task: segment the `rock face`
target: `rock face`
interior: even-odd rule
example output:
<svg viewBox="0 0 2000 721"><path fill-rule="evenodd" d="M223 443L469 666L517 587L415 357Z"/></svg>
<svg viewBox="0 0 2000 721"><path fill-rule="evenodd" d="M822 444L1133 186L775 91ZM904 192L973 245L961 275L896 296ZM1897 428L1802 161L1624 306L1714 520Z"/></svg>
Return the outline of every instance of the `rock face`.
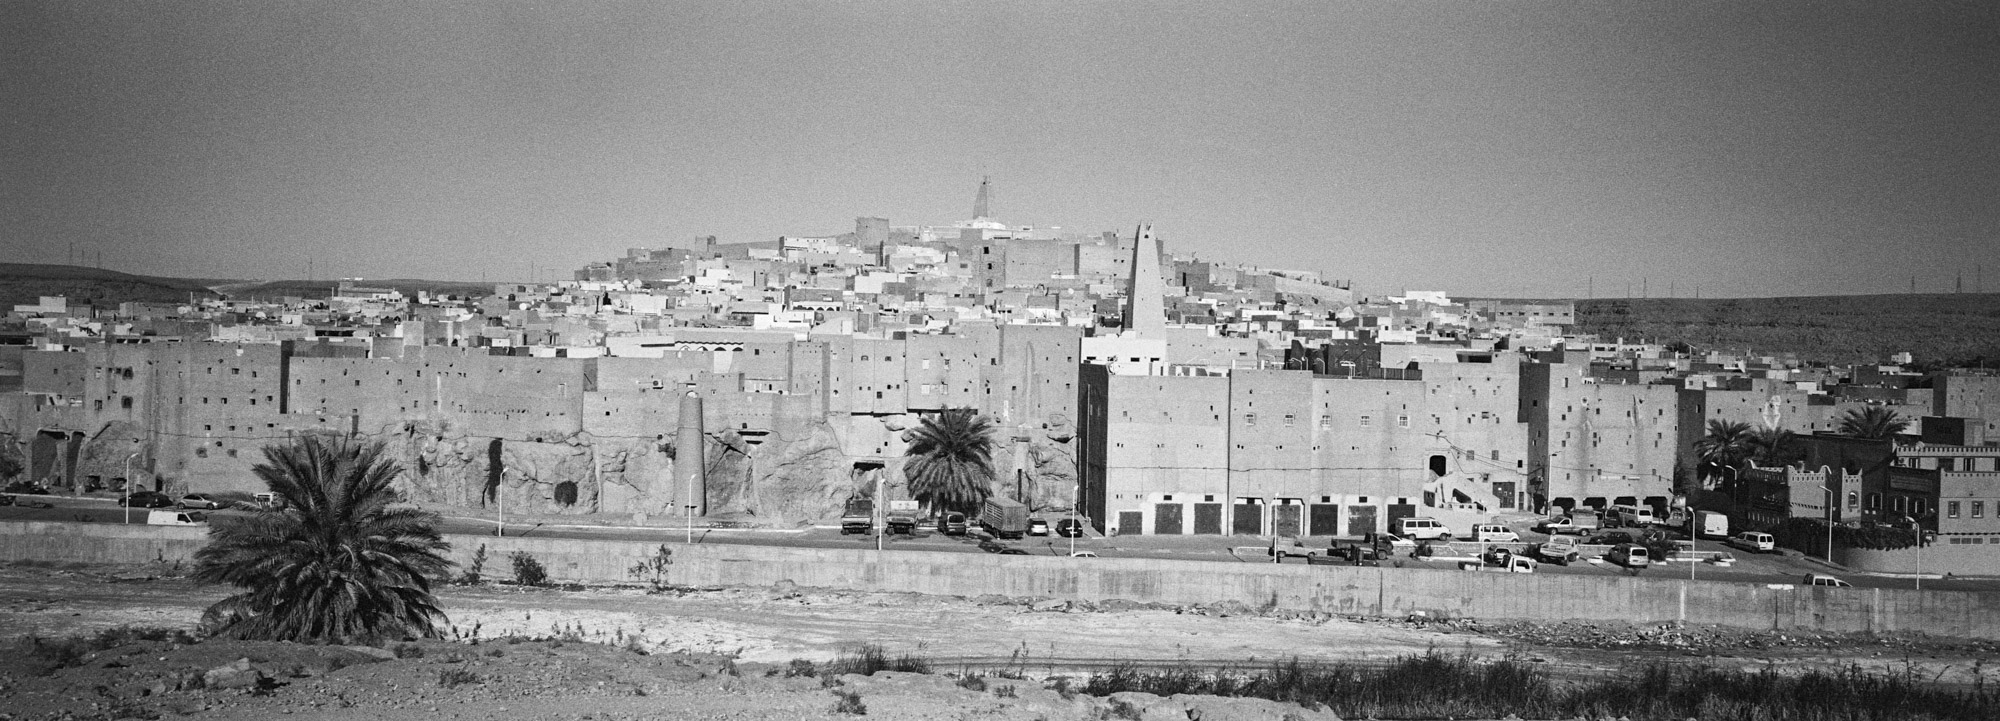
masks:
<svg viewBox="0 0 2000 721"><path fill-rule="evenodd" d="M711 464L710 501L715 513L740 513L754 515L763 521L782 525L838 516L846 499L857 493L873 492L860 486L872 483L872 478L857 477L854 460L843 452L830 424L816 422L797 435L774 434L764 443L751 449L749 458L737 453L725 454L723 463ZM894 486L901 486L900 460L893 460L881 470Z"/></svg>
<svg viewBox="0 0 2000 721"><path fill-rule="evenodd" d="M670 483L672 462L660 444L642 439L598 439L582 433L564 436L547 434L528 441L457 435L446 424L413 424L407 431L378 437L405 468L403 491L411 501L477 507L497 505L503 495L506 506L524 513L579 514L601 511L622 512L671 513L678 503Z"/></svg>

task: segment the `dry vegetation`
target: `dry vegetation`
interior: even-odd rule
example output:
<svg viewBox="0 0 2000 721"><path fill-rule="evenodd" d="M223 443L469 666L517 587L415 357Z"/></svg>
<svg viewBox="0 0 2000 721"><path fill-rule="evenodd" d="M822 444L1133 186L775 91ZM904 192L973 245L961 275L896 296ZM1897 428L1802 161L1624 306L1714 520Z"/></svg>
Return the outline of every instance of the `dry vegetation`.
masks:
<svg viewBox="0 0 2000 721"><path fill-rule="evenodd" d="M1897 352L1912 352L1921 364L2000 367L2000 293L1981 294L1928 294L1729 299L1609 299L1576 301L1578 332L1597 334L1601 339L1691 344L1697 351L1715 350L1750 351L1759 354L1796 354L1801 360L1834 363L1881 362Z"/></svg>

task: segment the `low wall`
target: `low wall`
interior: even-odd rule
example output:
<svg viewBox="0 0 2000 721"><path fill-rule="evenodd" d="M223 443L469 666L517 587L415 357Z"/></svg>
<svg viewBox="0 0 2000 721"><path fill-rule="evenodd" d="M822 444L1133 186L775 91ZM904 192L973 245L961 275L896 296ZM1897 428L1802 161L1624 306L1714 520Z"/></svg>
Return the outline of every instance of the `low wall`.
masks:
<svg viewBox="0 0 2000 721"><path fill-rule="evenodd" d="M849 549L807 549L668 542L674 558L668 581L681 585L759 587L788 580L804 587L959 596L997 595L1098 600L1115 599L1182 604L1240 602L1251 607L1398 617L1421 611L1432 616L1533 620L1581 620L1659 623L1686 620L1755 629L1813 628L1840 631L1922 631L1939 635L2000 639L2000 594L1876 589L1845 589L1567 574L1512 574L1396 568L1107 558L1085 559ZM201 529L53 523L0 523L0 558L103 562L175 561L188 558L201 543ZM507 556L519 550L535 556L555 579L585 582L634 582L627 569L656 553L660 543L450 535L453 561L466 565L480 546L487 548L484 576L503 579L512 574Z"/></svg>
<svg viewBox="0 0 2000 721"><path fill-rule="evenodd" d="M2000 576L2000 550L1988 545L1959 545L1944 543L1936 543L1919 549L1909 548L1887 551L1863 549L1838 549L1834 557L1843 565L1865 572L1940 575L1946 573L1965 576Z"/></svg>

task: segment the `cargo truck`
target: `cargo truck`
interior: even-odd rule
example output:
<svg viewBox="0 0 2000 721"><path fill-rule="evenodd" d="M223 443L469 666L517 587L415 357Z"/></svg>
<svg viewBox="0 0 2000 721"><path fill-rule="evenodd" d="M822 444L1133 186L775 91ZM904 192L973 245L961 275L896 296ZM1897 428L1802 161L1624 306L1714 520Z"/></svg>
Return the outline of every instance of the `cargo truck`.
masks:
<svg viewBox="0 0 2000 721"><path fill-rule="evenodd" d="M841 531L843 535L855 533L869 534L873 532L874 524L874 507L873 500L868 498L854 498L847 501L841 520Z"/></svg>
<svg viewBox="0 0 2000 721"><path fill-rule="evenodd" d="M895 534L913 535L917 524L917 513L919 509L919 503L914 500L892 500L888 502L889 507L885 523L888 533Z"/></svg>
<svg viewBox="0 0 2000 721"><path fill-rule="evenodd" d="M996 537L1006 539L1018 539L1024 537L1028 524L1028 508L1021 502L1006 497L990 497L985 502L982 508L980 519L982 527L990 534Z"/></svg>

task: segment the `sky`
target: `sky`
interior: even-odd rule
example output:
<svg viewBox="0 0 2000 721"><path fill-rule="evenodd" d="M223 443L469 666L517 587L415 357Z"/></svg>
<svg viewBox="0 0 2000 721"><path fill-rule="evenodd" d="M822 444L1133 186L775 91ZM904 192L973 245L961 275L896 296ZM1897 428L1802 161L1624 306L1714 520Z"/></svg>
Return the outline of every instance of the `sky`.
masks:
<svg viewBox="0 0 2000 721"><path fill-rule="evenodd" d="M684 246L701 234L729 243L850 232L855 216L885 217L898 226L966 220L980 179L991 176L999 221L1093 233L1151 223L1173 253L1264 267L1317 271L1369 295L1419 289L1502 297L1735 297L1875 293L2000 290L2000 4L1985 2L727 2L378 2L11 0L0 4L0 261L95 264L132 273L211 278L406 278L549 281L633 247Z"/></svg>

